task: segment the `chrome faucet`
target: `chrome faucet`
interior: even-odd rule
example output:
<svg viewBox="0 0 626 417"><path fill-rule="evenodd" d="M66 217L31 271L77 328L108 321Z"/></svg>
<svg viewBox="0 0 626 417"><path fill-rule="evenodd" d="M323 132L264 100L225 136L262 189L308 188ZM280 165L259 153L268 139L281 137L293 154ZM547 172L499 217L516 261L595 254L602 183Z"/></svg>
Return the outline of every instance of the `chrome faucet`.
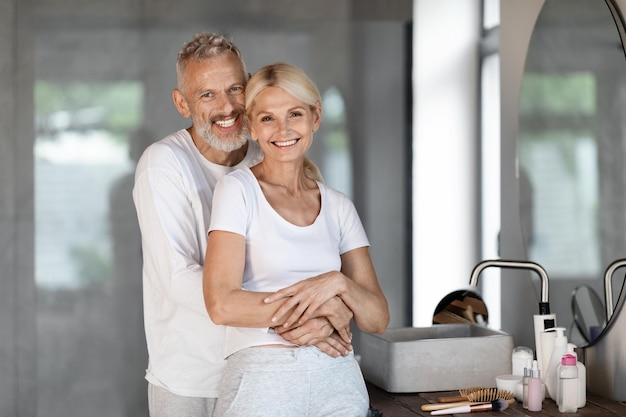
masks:
<svg viewBox="0 0 626 417"><path fill-rule="evenodd" d="M473 270L470 279L470 285L476 287L478 282L478 277L483 270L489 267L511 268L516 269L523 269L535 271L539 275L541 282L541 301L539 305L540 310L540 314L549 314L549 300L548 296L549 288L549 284L548 275L544 268L537 263L525 261L501 260L486 260L477 264Z"/></svg>

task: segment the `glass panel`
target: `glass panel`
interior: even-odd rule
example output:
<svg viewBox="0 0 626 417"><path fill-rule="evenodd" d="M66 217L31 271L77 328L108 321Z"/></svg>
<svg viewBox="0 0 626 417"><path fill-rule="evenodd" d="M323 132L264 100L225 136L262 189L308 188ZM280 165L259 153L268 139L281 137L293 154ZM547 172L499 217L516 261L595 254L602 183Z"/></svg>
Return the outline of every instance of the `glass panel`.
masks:
<svg viewBox="0 0 626 417"><path fill-rule="evenodd" d="M326 183L352 197L352 163L347 126L344 101L337 88L332 87L323 94L323 117L320 131L321 141L317 141L319 146L323 148L322 170Z"/></svg>
<svg viewBox="0 0 626 417"><path fill-rule="evenodd" d="M500 0L483 0L483 29L490 29L495 27L499 25L500 21Z"/></svg>
<svg viewBox="0 0 626 417"><path fill-rule="evenodd" d="M130 194L133 182L134 162L131 153L131 139L140 127L143 91L139 82L60 82L37 80L35 88L36 128L35 156L36 264L38 347L38 416L82 416L88 408L90 416L145 415L145 401L143 370L146 362L141 307L140 241ZM69 369L80 369L68 378Z"/></svg>

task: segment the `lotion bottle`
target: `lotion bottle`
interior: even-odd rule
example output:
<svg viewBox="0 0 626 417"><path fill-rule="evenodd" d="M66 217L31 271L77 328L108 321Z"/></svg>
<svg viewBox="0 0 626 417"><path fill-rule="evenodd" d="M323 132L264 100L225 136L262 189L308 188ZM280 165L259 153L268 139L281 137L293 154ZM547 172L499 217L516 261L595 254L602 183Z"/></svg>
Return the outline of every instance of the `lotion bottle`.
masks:
<svg viewBox="0 0 626 417"><path fill-rule="evenodd" d="M567 349L567 353L573 355L576 359L576 364L578 372L578 403L577 407L580 408L584 407L586 404L586 368L584 364L577 360L576 345L568 342Z"/></svg>
<svg viewBox="0 0 626 417"><path fill-rule="evenodd" d="M549 312L549 307L548 303L542 303L539 304L540 314L533 316L534 325L535 345L536 355L540 372L543 378L545 378L547 366L547 363L550 357L550 352L551 348L549 346L547 352L545 352L546 349L542 340L542 333L549 329L556 327L556 315Z"/></svg>
<svg viewBox="0 0 626 417"><path fill-rule="evenodd" d="M531 375L528 380L528 405L527 409L530 411L542 411L543 384L540 376L540 370L538 369L538 365L537 360L533 360L531 371Z"/></svg>
<svg viewBox="0 0 626 417"><path fill-rule="evenodd" d="M562 358L561 364L558 368L558 390L557 401L559 412L564 413L574 413L577 411L578 397L578 370L576 364L576 357L570 354L565 354Z"/></svg>
<svg viewBox="0 0 626 417"><path fill-rule="evenodd" d="M544 380L548 394L553 400L557 400L558 376L557 369L561 362L562 357L567 353L567 338L564 333L566 329L561 327L557 327L553 329L556 331L556 336L554 341L554 345Z"/></svg>

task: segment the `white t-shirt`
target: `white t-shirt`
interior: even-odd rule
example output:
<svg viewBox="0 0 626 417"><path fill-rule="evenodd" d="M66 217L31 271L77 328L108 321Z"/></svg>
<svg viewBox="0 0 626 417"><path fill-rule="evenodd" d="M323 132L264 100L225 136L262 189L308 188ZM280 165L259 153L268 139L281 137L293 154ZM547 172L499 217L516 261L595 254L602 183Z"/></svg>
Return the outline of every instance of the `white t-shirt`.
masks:
<svg viewBox="0 0 626 417"><path fill-rule="evenodd" d="M249 168L244 168L224 176L218 183L215 189L210 230L222 230L244 235L246 243L245 265L242 288L249 291L272 292L307 278L331 271L339 271L341 267L340 255L354 249L370 245L354 204L346 195L318 182L321 196L321 211L312 225L301 227L288 222L273 209L266 199L257 180ZM231 327L227 326L226 334L225 357L243 348L267 344L289 344L286 340L267 329Z"/></svg>
<svg viewBox="0 0 626 417"><path fill-rule="evenodd" d="M242 162L233 168L209 162L200 154L187 130L180 130L153 144L146 149L137 165L133 195L142 236L144 317L149 360L146 379L151 383L164 388L177 395L216 398L223 365L222 355L224 327L214 325L207 314L202 291L202 274L207 241L207 230L210 218L213 190L219 178L237 168L254 165L262 159L262 153L256 142L250 142L247 154Z"/></svg>

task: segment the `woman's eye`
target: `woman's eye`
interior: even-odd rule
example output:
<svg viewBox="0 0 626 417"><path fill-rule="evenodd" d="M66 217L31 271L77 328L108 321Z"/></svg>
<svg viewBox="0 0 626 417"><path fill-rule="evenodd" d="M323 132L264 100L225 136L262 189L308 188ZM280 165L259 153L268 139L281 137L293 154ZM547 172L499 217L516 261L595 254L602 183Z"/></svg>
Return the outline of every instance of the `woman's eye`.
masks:
<svg viewBox="0 0 626 417"><path fill-rule="evenodd" d="M291 117L298 117L302 116L302 113L298 112L292 112L291 115Z"/></svg>
<svg viewBox="0 0 626 417"><path fill-rule="evenodd" d="M260 120L263 122L271 121L273 119L269 116L263 116Z"/></svg>

